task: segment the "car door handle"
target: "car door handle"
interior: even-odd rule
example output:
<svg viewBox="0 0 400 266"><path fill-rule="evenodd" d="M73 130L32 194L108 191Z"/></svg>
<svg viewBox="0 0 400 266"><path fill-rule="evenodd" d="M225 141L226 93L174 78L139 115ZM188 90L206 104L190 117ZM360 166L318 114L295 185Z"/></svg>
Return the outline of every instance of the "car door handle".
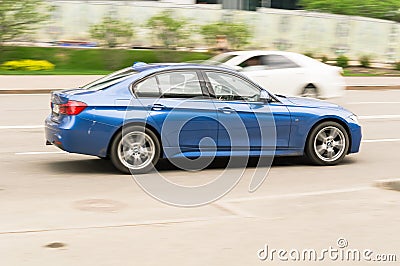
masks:
<svg viewBox="0 0 400 266"><path fill-rule="evenodd" d="M226 114L229 114L235 112L235 110L233 108L229 107L225 107L221 108L217 108L219 109L217 110Z"/></svg>
<svg viewBox="0 0 400 266"><path fill-rule="evenodd" d="M161 104L155 104L148 106L151 107L151 110L158 111L159 111L165 108L165 106Z"/></svg>

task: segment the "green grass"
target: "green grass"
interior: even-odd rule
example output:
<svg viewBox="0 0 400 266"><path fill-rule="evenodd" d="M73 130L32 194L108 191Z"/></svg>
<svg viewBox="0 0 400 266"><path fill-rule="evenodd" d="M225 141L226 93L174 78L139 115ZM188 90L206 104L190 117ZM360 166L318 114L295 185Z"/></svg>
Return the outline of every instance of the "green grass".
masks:
<svg viewBox="0 0 400 266"><path fill-rule="evenodd" d="M5 47L0 47L0 64L7 61L25 59L46 60L56 65L55 69L51 71L14 71L0 70L0 75L99 75L104 75L119 69L130 66L135 62L155 63L174 62L185 62L203 60L209 59L213 54L207 53L167 50L137 50L115 49L84 49L51 47L15 47L7 46ZM354 73L347 69L344 69L344 76L379 76L383 73Z"/></svg>
<svg viewBox="0 0 400 266"><path fill-rule="evenodd" d="M42 60L46 60L56 65L55 70L51 71L9 71L1 70L0 74L4 75L11 74L23 74L28 75L37 74L41 75L62 74L66 75L73 74L105 74L129 66L138 61L147 63L170 62L185 62L199 60L206 60L213 55L209 53L205 53L169 50L134 50L112 49L80 49L70 48L48 47L1 47L0 54L0 64L7 61L25 59Z"/></svg>
<svg viewBox="0 0 400 266"><path fill-rule="evenodd" d="M57 68L53 70L31 71L27 71L17 70L13 71L9 70L0 70L0 75L105 75L110 73L114 71L113 70L109 70L89 69L91 68L85 69L61 69ZM381 76L380 74L372 73L353 73L345 69L344 72L344 76L366 76L364 77L373 76ZM116 70L119 69L118 67Z"/></svg>
<svg viewBox="0 0 400 266"><path fill-rule="evenodd" d="M344 70L344 74L342 75L347 76L359 76L364 77L381 76L381 75L374 73L353 73L345 69Z"/></svg>

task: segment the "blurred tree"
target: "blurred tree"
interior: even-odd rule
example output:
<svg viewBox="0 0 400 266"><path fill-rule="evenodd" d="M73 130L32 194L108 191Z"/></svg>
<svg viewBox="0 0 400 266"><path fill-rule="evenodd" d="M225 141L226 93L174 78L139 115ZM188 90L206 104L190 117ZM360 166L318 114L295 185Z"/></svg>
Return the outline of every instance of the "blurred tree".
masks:
<svg viewBox="0 0 400 266"><path fill-rule="evenodd" d="M105 15L100 23L92 25L89 30L90 36L95 39L100 41L102 44L108 47L114 47L120 44L126 43L135 35L134 32L132 23L114 18L110 15Z"/></svg>
<svg viewBox="0 0 400 266"><path fill-rule="evenodd" d="M41 0L0 0L0 48L5 42L15 40L16 38L33 32L38 25L42 22L46 21L49 17L50 6L47 5L45 1Z"/></svg>
<svg viewBox="0 0 400 266"><path fill-rule="evenodd" d="M344 55L339 55L341 56L337 57L336 61L336 65L343 68L347 68L349 65L349 59L348 57Z"/></svg>
<svg viewBox="0 0 400 266"><path fill-rule="evenodd" d="M148 19L146 26L150 28L154 33L157 39L162 42L163 46L169 48L178 46L187 40L189 36L188 27L188 22L184 19L176 19L171 11L165 10L160 13L155 15Z"/></svg>
<svg viewBox="0 0 400 266"><path fill-rule="evenodd" d="M347 0L301 0L299 4L307 10L317 11L322 12L347 15L362 16L396 21L400 22L400 0L382 0L378 1L374 0L365 0L361 1Z"/></svg>
<svg viewBox="0 0 400 266"><path fill-rule="evenodd" d="M244 23L239 22L233 23L235 22L227 22L221 21L201 26L200 31L207 43L207 44L212 46L216 44L216 38L219 36L226 36L229 43L234 49L238 49L248 44L250 39L252 35L248 25Z"/></svg>

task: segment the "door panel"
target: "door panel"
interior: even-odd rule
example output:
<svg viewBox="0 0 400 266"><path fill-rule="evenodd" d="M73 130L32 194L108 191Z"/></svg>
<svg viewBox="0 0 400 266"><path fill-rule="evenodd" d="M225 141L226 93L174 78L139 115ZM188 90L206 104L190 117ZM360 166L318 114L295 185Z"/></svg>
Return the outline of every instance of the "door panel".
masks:
<svg viewBox="0 0 400 266"><path fill-rule="evenodd" d="M291 116L289 111L286 106L285 106L280 103L274 102L268 104L268 108L264 111L270 112L273 114L275 126L276 128L276 146L277 148L281 148L288 147L289 145L291 126Z"/></svg>
<svg viewBox="0 0 400 266"><path fill-rule="evenodd" d="M218 146L224 149L229 149L232 145L239 149L247 149L249 144L251 150L258 150L276 146L276 148L283 148L288 147L289 141L291 122L290 114L286 107L279 103L264 104L262 103L235 102L226 102L216 101L215 105L218 111L218 119L220 123L218 130ZM230 108L235 112L228 113L220 111L226 108Z"/></svg>
<svg viewBox="0 0 400 266"><path fill-rule="evenodd" d="M295 96L300 94L299 88L299 84L305 84L304 77L302 73L300 68L293 68L289 69L279 69L263 70L259 70L248 72L243 73L266 89L276 94L291 95Z"/></svg>
<svg viewBox="0 0 400 266"><path fill-rule="evenodd" d="M176 71L167 71L156 75L134 86L134 91L141 103L142 109L146 110L146 117L156 124L161 135L162 145L167 156L171 157L185 151L198 151L201 143L201 148L214 150L217 142L217 131L218 127L216 110L212 100L210 100L204 85L197 72L192 70L180 70ZM154 97L155 93L159 97ZM142 96L151 96L149 97L140 97Z"/></svg>
<svg viewBox="0 0 400 266"><path fill-rule="evenodd" d="M207 85L209 86L210 92L216 98L214 102L218 117L219 124L218 129L218 146L222 149L230 149L230 148L242 150L258 150L270 147L287 147L289 143L290 127L290 114L286 107L280 103L264 103L259 101L260 92L260 88L241 77L226 73L222 73L207 71L204 73L208 80Z"/></svg>
<svg viewBox="0 0 400 266"><path fill-rule="evenodd" d="M209 99L199 100L193 100L189 99L185 100L179 99L165 99L161 98L156 103L166 106L161 110L152 110L152 117L157 117L156 120L161 128L162 137L169 147L175 148L180 147L182 151L186 151L199 148L199 144L202 143L202 148L214 148L217 142L217 131L218 125L217 120L217 116L214 104ZM213 141L200 142L205 138L209 138Z"/></svg>
<svg viewBox="0 0 400 266"><path fill-rule="evenodd" d="M256 115L251 109L248 103L241 101L215 101L215 106L218 111L218 119L219 123L218 132L218 146L220 149L227 150L231 148L238 149L248 149L249 147L258 146L261 134L259 128ZM229 109L229 112L225 111Z"/></svg>

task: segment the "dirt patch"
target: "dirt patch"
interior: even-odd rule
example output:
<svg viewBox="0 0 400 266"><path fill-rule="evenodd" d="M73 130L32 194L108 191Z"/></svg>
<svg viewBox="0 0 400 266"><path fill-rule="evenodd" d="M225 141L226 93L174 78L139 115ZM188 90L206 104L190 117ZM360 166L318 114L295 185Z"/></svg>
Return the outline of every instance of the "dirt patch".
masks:
<svg viewBox="0 0 400 266"><path fill-rule="evenodd" d="M125 204L122 203L117 201L105 199L88 199L86 200L82 200L74 202L74 207L78 209L83 211L100 212L116 212L124 208Z"/></svg>
<svg viewBox="0 0 400 266"><path fill-rule="evenodd" d="M66 247L66 244L65 243L57 242L54 242L50 243L44 246L44 247L49 248L61 248Z"/></svg>
<svg viewBox="0 0 400 266"><path fill-rule="evenodd" d="M400 179L395 179L391 180L379 180L374 184L378 187L384 189L391 190L400 191Z"/></svg>

